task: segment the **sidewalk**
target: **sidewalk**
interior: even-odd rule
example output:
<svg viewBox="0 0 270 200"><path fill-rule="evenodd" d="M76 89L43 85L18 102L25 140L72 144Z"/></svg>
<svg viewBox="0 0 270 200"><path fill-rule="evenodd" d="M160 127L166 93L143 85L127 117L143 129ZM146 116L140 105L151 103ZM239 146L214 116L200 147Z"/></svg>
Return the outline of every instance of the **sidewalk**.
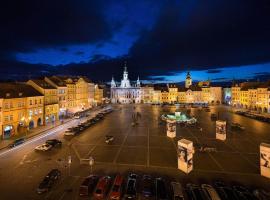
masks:
<svg viewBox="0 0 270 200"><path fill-rule="evenodd" d="M61 121L58 121L53 124L48 125L44 126L40 126L33 129L29 131L25 134L18 135L8 139L0 140L0 150L5 148L15 140L19 138L23 138L28 139L40 134L54 128L59 126L62 125ZM63 123L64 124L72 120L72 118L68 118L70 119L65 119Z"/></svg>
<svg viewBox="0 0 270 200"><path fill-rule="evenodd" d="M53 124L48 125L44 126L37 127L32 130L28 131L27 134L19 135L20 136L15 136L9 139L0 140L0 150L4 149L5 148L15 140L19 138L23 138L28 139L40 134L41 134L49 130L59 126L62 125L61 121L58 121ZM89 110L89 112L93 112L102 109L100 106L98 106ZM63 124L67 123L72 120L74 119L72 118L67 118L69 119L65 119Z"/></svg>

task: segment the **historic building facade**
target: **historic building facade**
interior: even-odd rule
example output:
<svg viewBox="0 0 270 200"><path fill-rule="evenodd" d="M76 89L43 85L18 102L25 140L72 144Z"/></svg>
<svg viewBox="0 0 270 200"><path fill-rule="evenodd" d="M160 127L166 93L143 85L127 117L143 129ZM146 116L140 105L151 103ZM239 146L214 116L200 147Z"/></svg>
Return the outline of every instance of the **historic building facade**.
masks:
<svg viewBox="0 0 270 200"><path fill-rule="evenodd" d="M123 75L123 80L122 78L121 83L118 87L113 77L111 83L111 103L152 103L156 104L161 103L181 103L194 104L199 103L203 104L212 103L221 103L223 95L222 91L222 87L216 87L210 86L210 81L200 82L196 85L192 83L192 78L190 72L188 72L186 78L184 86L180 86L176 84L148 85L142 86L138 78L136 84L132 86L128 78L128 73L125 67Z"/></svg>
<svg viewBox="0 0 270 200"><path fill-rule="evenodd" d="M43 109L44 97L41 93L36 90L31 86L24 83L0 83L0 135L3 140L17 134L24 133L30 129L34 128L38 126L43 125L43 115L44 117Z"/></svg>
<svg viewBox="0 0 270 200"><path fill-rule="evenodd" d="M245 83L238 84L234 84L231 89L232 93L232 98L231 102L232 106L239 108L251 110L261 113L270 113L270 82L243 82Z"/></svg>
<svg viewBox="0 0 270 200"><path fill-rule="evenodd" d="M128 78L128 74L126 66L124 69L123 76L123 80L122 78L121 83L118 87L117 85L114 79L115 78L112 78L111 85L111 102L114 103L120 103L124 104L133 103L141 103L142 101L142 93L141 86L139 78L138 79L136 82L135 86L131 84L129 79Z"/></svg>

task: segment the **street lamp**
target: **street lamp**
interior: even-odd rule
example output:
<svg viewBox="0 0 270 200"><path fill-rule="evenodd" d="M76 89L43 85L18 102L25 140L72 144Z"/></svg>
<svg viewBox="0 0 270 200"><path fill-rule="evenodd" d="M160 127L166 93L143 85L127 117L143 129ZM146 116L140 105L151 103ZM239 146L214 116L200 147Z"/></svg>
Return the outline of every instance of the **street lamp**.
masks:
<svg viewBox="0 0 270 200"><path fill-rule="evenodd" d="M91 157L89 157L89 164L91 169L90 173L92 174L92 167L94 164L94 159L91 155Z"/></svg>
<svg viewBox="0 0 270 200"><path fill-rule="evenodd" d="M71 156L68 156L68 176L70 176L70 169L72 161L72 160Z"/></svg>

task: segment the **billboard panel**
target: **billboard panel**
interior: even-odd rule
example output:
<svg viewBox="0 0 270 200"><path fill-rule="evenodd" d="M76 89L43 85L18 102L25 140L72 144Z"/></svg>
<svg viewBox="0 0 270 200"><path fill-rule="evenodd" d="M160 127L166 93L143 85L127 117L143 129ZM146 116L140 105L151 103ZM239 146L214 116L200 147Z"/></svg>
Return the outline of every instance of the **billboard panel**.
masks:
<svg viewBox="0 0 270 200"><path fill-rule="evenodd" d="M216 121L216 139L223 140L223 141L226 140L226 121L223 121L220 120Z"/></svg>
<svg viewBox="0 0 270 200"><path fill-rule="evenodd" d="M270 178L270 144L262 143L261 142L260 149L260 163L261 175L266 177L269 178Z"/></svg>
<svg viewBox="0 0 270 200"><path fill-rule="evenodd" d="M176 137L176 121L174 120L167 120L167 136L172 138Z"/></svg>
<svg viewBox="0 0 270 200"><path fill-rule="evenodd" d="M187 173L191 172L193 169L193 155L194 151L193 146L193 142L185 139L182 139L178 141L178 169L179 169L184 172Z"/></svg>

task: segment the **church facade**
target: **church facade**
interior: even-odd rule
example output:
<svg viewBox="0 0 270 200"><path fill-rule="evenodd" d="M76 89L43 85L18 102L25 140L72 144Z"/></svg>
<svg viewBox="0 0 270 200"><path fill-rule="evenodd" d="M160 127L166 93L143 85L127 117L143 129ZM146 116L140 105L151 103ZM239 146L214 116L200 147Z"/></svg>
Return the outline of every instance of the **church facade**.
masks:
<svg viewBox="0 0 270 200"><path fill-rule="evenodd" d="M123 74L123 77L120 85L117 85L114 79L115 78L112 78L111 85L111 102L114 103L128 104L131 103L140 103L142 102L141 85L139 78L138 79L136 82L136 84L132 85L128 77L127 67L125 66Z"/></svg>

